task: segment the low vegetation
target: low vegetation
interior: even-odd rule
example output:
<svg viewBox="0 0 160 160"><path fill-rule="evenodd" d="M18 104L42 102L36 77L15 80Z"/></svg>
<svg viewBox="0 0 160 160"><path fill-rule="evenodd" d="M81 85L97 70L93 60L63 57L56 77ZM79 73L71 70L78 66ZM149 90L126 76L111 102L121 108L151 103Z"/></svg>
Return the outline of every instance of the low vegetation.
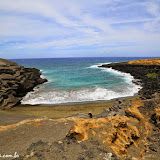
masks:
<svg viewBox="0 0 160 160"><path fill-rule="evenodd" d="M150 73L146 75L148 78L156 79L158 75L157 73Z"/></svg>

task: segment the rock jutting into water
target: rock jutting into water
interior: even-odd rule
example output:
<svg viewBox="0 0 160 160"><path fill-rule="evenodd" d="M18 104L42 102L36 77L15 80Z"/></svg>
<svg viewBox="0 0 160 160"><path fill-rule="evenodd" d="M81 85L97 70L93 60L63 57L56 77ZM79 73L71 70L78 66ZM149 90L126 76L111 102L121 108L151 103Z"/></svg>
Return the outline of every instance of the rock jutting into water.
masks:
<svg viewBox="0 0 160 160"><path fill-rule="evenodd" d="M13 107L21 101L22 97L24 97L28 92L32 91L34 87L47 81L46 79L43 79L39 76L41 75L40 70L39 70L35 68L25 68L22 66L18 65L18 64L4 59L0 59L0 109L9 109Z"/></svg>
<svg viewBox="0 0 160 160"><path fill-rule="evenodd" d="M111 68L122 72L129 73L136 79L140 80L138 81L133 81L134 83L139 84L143 87L142 88L139 93L142 97L146 99L147 98L151 98L151 95L155 93L156 92L160 93L160 59L153 59L147 60L148 59L144 60L139 60L127 62L117 63L105 64L98 67L109 68Z"/></svg>

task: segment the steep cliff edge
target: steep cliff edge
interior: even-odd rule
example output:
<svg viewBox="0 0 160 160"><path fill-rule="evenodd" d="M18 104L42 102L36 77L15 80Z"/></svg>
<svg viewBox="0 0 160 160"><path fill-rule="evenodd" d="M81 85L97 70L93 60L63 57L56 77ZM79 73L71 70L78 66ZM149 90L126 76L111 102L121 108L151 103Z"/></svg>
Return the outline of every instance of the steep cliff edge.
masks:
<svg viewBox="0 0 160 160"><path fill-rule="evenodd" d="M40 76L41 74L39 70L35 68L25 68L22 66L18 65L18 64L4 59L0 59L0 109L9 109L13 107L21 101L22 97L26 95L29 91L33 90L33 89L36 85L41 84L47 81L46 79L42 79Z"/></svg>
<svg viewBox="0 0 160 160"><path fill-rule="evenodd" d="M135 83L140 83L143 88L141 89L139 93L142 97L146 99L147 98L151 98L151 95L155 93L156 92L160 93L160 59L149 59L151 60L145 59L147 60L138 60L127 62L117 63L105 64L99 67L107 68L111 68L122 72L129 73L136 79L140 80L139 81L135 81Z"/></svg>

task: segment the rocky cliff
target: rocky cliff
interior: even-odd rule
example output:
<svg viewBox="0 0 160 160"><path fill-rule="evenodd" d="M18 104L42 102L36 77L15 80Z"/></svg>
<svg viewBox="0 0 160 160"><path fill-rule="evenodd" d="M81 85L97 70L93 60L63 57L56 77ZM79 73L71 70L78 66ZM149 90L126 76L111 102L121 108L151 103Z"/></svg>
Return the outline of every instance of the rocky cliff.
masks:
<svg viewBox="0 0 160 160"><path fill-rule="evenodd" d="M26 95L29 91L32 91L35 86L39 84L41 84L47 81L46 79L42 79L40 76L41 74L39 70L35 68L25 68L22 66L18 65L18 64L4 59L0 59L0 109L9 109L13 107L21 101L22 97Z"/></svg>
<svg viewBox="0 0 160 160"><path fill-rule="evenodd" d="M140 60L128 62L118 63L105 64L98 67L111 68L122 72L129 73L133 76L134 76L134 78L139 80L140 81L135 81L135 83L139 83L143 87L140 91L139 94L143 96L142 97L146 99L147 98L151 98L151 95L155 93L156 92L160 93L160 66L159 59L155 59L150 60Z"/></svg>

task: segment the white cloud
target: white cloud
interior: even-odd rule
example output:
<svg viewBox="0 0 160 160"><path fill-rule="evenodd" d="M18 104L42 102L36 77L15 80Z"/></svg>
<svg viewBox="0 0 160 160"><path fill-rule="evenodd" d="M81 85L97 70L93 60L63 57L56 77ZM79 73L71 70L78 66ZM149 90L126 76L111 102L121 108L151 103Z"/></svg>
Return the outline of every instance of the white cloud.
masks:
<svg viewBox="0 0 160 160"><path fill-rule="evenodd" d="M149 14L150 14L154 17L152 21L150 22L145 23L144 25L144 29L152 32L157 32L155 33L159 32L160 24L160 1L158 0L150 0L152 1L147 1L149 2L145 3L145 6Z"/></svg>
<svg viewBox="0 0 160 160"><path fill-rule="evenodd" d="M147 1L146 5L148 12L157 18L158 16L160 19L160 7L159 9L160 5L159 7L160 3L159 5L160 1L154 0L152 0L148 2Z"/></svg>
<svg viewBox="0 0 160 160"><path fill-rule="evenodd" d="M126 0L86 0L84 1L74 0L12 0L0 0L0 40L1 45L6 44L3 47L12 50L26 49L37 51L49 48L51 50L70 49L84 47L91 47L96 48L102 47L106 49L108 45L110 48L128 45L132 46L154 44L154 42L160 41L160 32L158 32L160 16L159 10L160 5L159 0L152 0L154 1L146 0L145 2L133 1L130 2ZM138 6L142 10L135 10ZM11 41L16 43L7 44L7 43ZM131 12L130 8L134 8ZM151 16L147 16L148 12Z"/></svg>

